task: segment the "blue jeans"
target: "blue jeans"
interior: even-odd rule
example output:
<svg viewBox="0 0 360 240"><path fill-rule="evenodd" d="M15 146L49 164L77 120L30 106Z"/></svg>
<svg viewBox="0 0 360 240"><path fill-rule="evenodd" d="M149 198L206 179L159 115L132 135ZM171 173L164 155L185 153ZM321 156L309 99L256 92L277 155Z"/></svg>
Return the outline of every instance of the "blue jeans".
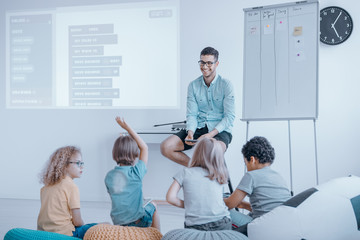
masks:
<svg viewBox="0 0 360 240"><path fill-rule="evenodd" d="M156 210L155 206L151 203L151 202L147 204L144 209L145 211L145 215L141 218L136 221L135 221L131 223L125 225L127 226L144 227L150 227L152 224L152 219L153 215Z"/></svg>
<svg viewBox="0 0 360 240"><path fill-rule="evenodd" d="M249 223L253 220L253 218L249 216L234 210L233 208L231 211L230 209L230 214L233 226L236 228Z"/></svg>
<svg viewBox="0 0 360 240"><path fill-rule="evenodd" d="M221 219L220 220L203 224L197 225L187 226L184 222L184 228L195 229L205 231L209 231L226 230L230 230L232 229L232 225L231 220L229 217L225 217Z"/></svg>
<svg viewBox="0 0 360 240"><path fill-rule="evenodd" d="M232 225L233 225L232 229L241 233L247 236L247 226L253 219L253 218L249 216L234 210L233 208L231 211L230 209L230 214L232 221Z"/></svg>
<svg viewBox="0 0 360 240"><path fill-rule="evenodd" d="M85 234L88 229L95 225L97 225L97 223L90 223L92 224L87 224L77 227L75 227L75 231L73 231L73 237L75 237L83 239L83 238Z"/></svg>

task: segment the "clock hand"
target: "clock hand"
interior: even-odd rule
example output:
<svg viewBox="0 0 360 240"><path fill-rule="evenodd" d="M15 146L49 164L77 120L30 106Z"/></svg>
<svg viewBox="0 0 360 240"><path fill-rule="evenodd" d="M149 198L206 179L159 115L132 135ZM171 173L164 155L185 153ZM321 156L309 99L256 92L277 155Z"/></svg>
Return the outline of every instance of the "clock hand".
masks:
<svg viewBox="0 0 360 240"><path fill-rule="evenodd" d="M338 38L340 38L338 33L334 26L334 24L331 24L331 28L333 28Z"/></svg>
<svg viewBox="0 0 360 240"><path fill-rule="evenodd" d="M332 25L334 26L338 20L340 16L342 13L341 11L338 16L335 20L333 24Z"/></svg>

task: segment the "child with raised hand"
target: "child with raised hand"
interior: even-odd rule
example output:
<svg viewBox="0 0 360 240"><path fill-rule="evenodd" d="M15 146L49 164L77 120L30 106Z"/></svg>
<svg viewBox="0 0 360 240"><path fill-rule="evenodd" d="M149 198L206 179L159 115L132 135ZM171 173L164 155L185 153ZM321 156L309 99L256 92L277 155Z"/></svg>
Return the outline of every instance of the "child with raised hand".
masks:
<svg viewBox="0 0 360 240"><path fill-rule="evenodd" d="M80 199L79 190L73 181L74 178L80 178L82 174L84 162L83 162L80 149L74 146L66 146L56 150L51 156L46 166L40 176L41 177L41 181L45 186L41 188L40 196L41 200L41 206L37 222L37 229L39 230L53 232L67 235L77 237L82 239L89 228L97 224L97 223L88 224L84 225L80 210Z"/></svg>
<svg viewBox="0 0 360 240"><path fill-rule="evenodd" d="M221 146L215 139L209 138L204 138L197 143L192 157L187 168L185 168L174 177L174 180L167 193L166 200L173 205L181 208L185 208L185 228L190 228L207 231L224 230L231 230L231 223L230 214L223 200L223 184L227 183L228 177L228 173L224 161L223 150ZM184 200L179 199L178 192L183 187Z"/></svg>
<svg viewBox="0 0 360 240"><path fill-rule="evenodd" d="M144 208L143 204L142 180L147 170L146 166L148 161L148 146L141 138L125 121L119 117L116 117L116 121L122 128L128 132L130 136L122 136L118 137L114 144L112 152L113 159L118 165L112 170L108 172L105 178L105 184L112 202L111 217L115 225L145 227L154 227L160 230L160 222L155 203L149 202ZM139 157L139 161L135 160Z"/></svg>
<svg viewBox="0 0 360 240"><path fill-rule="evenodd" d="M251 212L247 215L233 210L231 212L231 217L234 225L238 227L236 230L246 234L247 232L247 224L256 218L270 211L284 202L288 200L291 196L290 192L284 180L280 175L280 174L270 168L275 158L275 153L274 149L266 138L257 136L247 142L242 148L242 152L247 169L247 172L241 180L236 190L232 193L230 197L224 200L229 209L237 207L246 209ZM250 203L243 201L246 196L249 196Z"/></svg>

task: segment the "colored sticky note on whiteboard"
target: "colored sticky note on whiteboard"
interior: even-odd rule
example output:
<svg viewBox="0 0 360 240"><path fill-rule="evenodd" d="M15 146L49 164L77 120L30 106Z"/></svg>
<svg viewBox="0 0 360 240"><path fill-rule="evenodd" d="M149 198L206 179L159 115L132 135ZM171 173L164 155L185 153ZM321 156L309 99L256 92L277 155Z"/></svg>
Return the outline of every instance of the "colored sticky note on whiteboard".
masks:
<svg viewBox="0 0 360 240"><path fill-rule="evenodd" d="M305 61L306 59L305 53L302 51L298 51L297 53L296 51L295 60L297 62Z"/></svg>
<svg viewBox="0 0 360 240"><path fill-rule="evenodd" d="M304 49L305 44L304 41L304 37L302 36L298 37L294 37L294 48L297 49Z"/></svg>
<svg viewBox="0 0 360 240"><path fill-rule="evenodd" d="M271 24L265 24L264 26L264 30L263 31L265 35L268 34L273 34L273 25Z"/></svg>
<svg viewBox="0 0 360 240"><path fill-rule="evenodd" d="M299 36L302 35L302 26L297 26L299 27L294 27L293 35L295 36Z"/></svg>
<svg viewBox="0 0 360 240"><path fill-rule="evenodd" d="M287 30L287 24L286 20L277 20L276 25L276 30L278 31L282 31Z"/></svg>

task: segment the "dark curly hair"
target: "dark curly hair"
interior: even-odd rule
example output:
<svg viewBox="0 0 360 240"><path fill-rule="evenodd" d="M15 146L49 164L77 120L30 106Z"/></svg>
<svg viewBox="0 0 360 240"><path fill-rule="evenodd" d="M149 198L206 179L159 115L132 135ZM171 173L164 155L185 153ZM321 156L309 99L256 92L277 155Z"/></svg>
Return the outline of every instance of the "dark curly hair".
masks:
<svg viewBox="0 0 360 240"><path fill-rule="evenodd" d="M250 161L250 156L256 157L254 158L258 159L259 163L263 164L268 163L272 164L274 160L275 156L275 152L274 149L269 142L265 137L255 136L244 145L242 149L242 153L245 159L246 157L247 161Z"/></svg>
<svg viewBox="0 0 360 240"><path fill-rule="evenodd" d="M210 55L214 56L216 62L217 60L218 62L219 52L217 50L211 47L207 47L205 48L201 51L200 56Z"/></svg>

